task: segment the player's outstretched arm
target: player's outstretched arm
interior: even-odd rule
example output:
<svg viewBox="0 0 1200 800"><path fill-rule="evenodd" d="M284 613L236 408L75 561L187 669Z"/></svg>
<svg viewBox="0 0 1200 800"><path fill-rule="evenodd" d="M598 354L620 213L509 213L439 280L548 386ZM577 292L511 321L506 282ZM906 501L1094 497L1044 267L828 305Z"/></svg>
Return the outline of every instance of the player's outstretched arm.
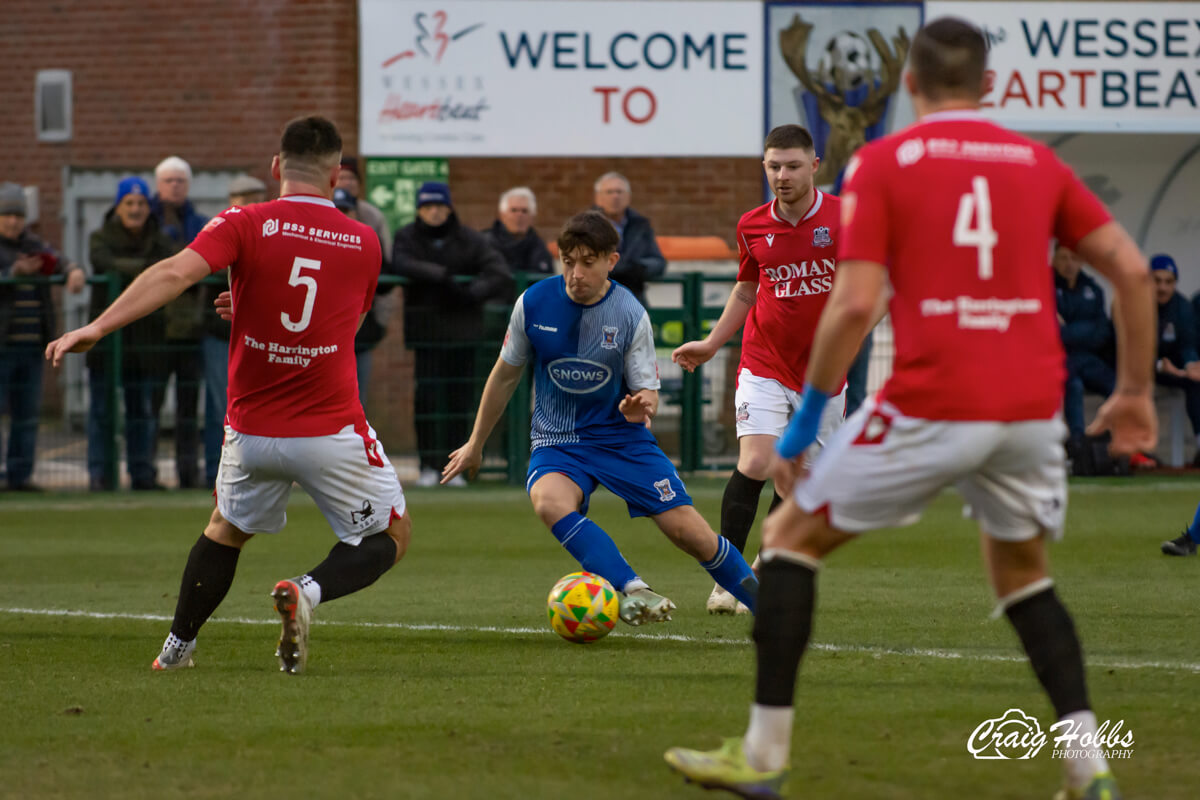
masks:
<svg viewBox="0 0 1200 800"><path fill-rule="evenodd" d="M520 380L524 367L511 365L501 357L497 359L485 385L471 436L464 445L451 453L448 463L443 469L441 483L445 484L458 475L466 471L469 478L474 478L481 464L483 447L511 398Z"/></svg>
<svg viewBox="0 0 1200 800"><path fill-rule="evenodd" d="M209 274L209 264L194 250L186 249L153 265L140 274L110 306L89 324L69 332L48 344L45 355L57 367L67 352L84 352L90 349L104 336L154 311L180 295L183 291Z"/></svg>
<svg viewBox="0 0 1200 800"><path fill-rule="evenodd" d="M1087 433L1094 434L1107 430L1112 432L1111 452L1120 455L1151 449L1157 444L1157 422L1151 394L1157 333L1156 313L1152 282L1146 261L1133 241L1118 223L1109 221L1080 240L1076 248L1081 257L1109 280L1114 288L1114 325L1117 337L1117 383L1113 394L1101 407Z"/></svg>
<svg viewBox="0 0 1200 800"><path fill-rule="evenodd" d="M690 372L713 357L720 348L744 325L750 310L754 306L758 285L756 281L740 281L737 282L717 323L704 339L686 343L675 349L670 358L682 368Z"/></svg>

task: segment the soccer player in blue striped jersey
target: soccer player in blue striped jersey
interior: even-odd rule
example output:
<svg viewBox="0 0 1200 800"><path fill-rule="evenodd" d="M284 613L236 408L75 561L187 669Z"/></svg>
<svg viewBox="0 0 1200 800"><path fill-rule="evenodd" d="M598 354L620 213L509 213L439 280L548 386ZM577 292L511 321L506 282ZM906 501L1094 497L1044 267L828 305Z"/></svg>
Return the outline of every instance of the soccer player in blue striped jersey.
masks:
<svg viewBox="0 0 1200 800"><path fill-rule="evenodd" d="M591 493L601 484L626 502L631 517L649 516L677 547L697 559L717 582L754 610L757 581L737 549L713 530L693 506L680 477L649 431L658 406L659 380L651 327L647 313L632 293L608 277L619 258L617 231L600 212L586 211L569 219L557 240L564 273L533 285L516 301L502 350L485 386L472 433L467 443L452 453L443 473L442 484L463 472L473 475L480 467L483 445L506 407L528 361L535 362L535 394L531 456L526 485L536 514L585 570L603 576L622 593L620 617L631 625L668 620L675 604L652 591L627 562L606 532L585 516Z"/></svg>

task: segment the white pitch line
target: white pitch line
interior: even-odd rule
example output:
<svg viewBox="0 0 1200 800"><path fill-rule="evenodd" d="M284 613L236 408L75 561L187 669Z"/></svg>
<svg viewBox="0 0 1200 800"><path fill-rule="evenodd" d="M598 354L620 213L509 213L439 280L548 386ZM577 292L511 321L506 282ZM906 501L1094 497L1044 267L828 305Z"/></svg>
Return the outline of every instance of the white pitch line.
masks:
<svg viewBox="0 0 1200 800"><path fill-rule="evenodd" d="M1026 658L1014 655L968 653L953 650L920 648L889 648L858 645L842 645L815 643L809 647L824 652L865 654L877 657L911 657L953 661L1000 663L1026 663ZM480 633L496 633L508 635L547 635L553 632L543 627L472 626L431 623L316 621L318 626ZM0 608L2 614L171 622L173 618L167 615L83 611L66 609ZM1086 661L1091 668L1139 670L1143 669L1200 672L1200 663L1160 661L1090 660ZM651 634L630 632L621 636L642 640L740 646L748 646L750 641L740 638L706 638L677 634ZM221 623L275 626L279 623L275 620L213 617L208 623Z"/></svg>

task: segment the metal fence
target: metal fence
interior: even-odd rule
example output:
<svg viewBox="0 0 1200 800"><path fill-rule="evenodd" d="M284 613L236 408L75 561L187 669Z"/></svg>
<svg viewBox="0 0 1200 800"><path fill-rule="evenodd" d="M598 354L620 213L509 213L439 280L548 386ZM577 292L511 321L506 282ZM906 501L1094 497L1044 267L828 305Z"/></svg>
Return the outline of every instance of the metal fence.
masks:
<svg viewBox="0 0 1200 800"><path fill-rule="evenodd" d="M205 418L203 350L199 342L132 342L123 332L115 332L90 355L69 355L62 369L44 369L32 483L52 490L152 488L206 485L215 473L210 436L220 436L222 421ZM370 377L363 392L364 406L402 481L418 477L422 461L440 464L469 434L484 381L499 352L511 305L484 306L476 336L451 342L425 340L420 330L404 332L402 304L393 301L384 336L370 352ZM733 400L740 344L737 338L695 373L685 373L669 361L672 348L703 335L718 318L736 277L731 273L688 272L660 277L648 291L662 383L660 410L653 429L662 447L684 472L733 467L737 453ZM529 450L529 431L532 403L532 374L528 369L505 415L485 448L483 475L519 484L524 480ZM890 369L891 339L886 323L876 330L868 388L878 387ZM57 297L59 331L87 322L88 300ZM10 441L11 414L6 401L12 387L0 385L0 456ZM121 289L119 278L102 276L89 279L91 292L104 292L111 302ZM518 274L515 296L540 276ZM384 275L381 289L405 280ZM439 361L449 370L424 367ZM0 285L31 282L8 279Z"/></svg>

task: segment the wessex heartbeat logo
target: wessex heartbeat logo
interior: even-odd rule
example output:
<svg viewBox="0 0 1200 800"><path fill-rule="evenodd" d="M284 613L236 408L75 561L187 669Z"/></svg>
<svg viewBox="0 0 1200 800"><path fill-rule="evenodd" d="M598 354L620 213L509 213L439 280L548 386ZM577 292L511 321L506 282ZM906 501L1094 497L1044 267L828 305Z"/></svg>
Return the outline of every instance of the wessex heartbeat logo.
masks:
<svg viewBox="0 0 1200 800"><path fill-rule="evenodd" d="M490 107L485 96L464 100L450 92L483 91L483 75L450 74L442 66L442 58L453 43L484 26L482 22L451 30L447 11L439 10L432 13L418 12L413 18L413 46L384 60L381 65L384 69L409 59L424 61L429 71L423 72L410 66L397 75L385 73L382 82L390 90L379 113L379 122L399 122L411 120L431 120L439 122L465 121L478 122ZM431 98L428 92L437 92Z"/></svg>

